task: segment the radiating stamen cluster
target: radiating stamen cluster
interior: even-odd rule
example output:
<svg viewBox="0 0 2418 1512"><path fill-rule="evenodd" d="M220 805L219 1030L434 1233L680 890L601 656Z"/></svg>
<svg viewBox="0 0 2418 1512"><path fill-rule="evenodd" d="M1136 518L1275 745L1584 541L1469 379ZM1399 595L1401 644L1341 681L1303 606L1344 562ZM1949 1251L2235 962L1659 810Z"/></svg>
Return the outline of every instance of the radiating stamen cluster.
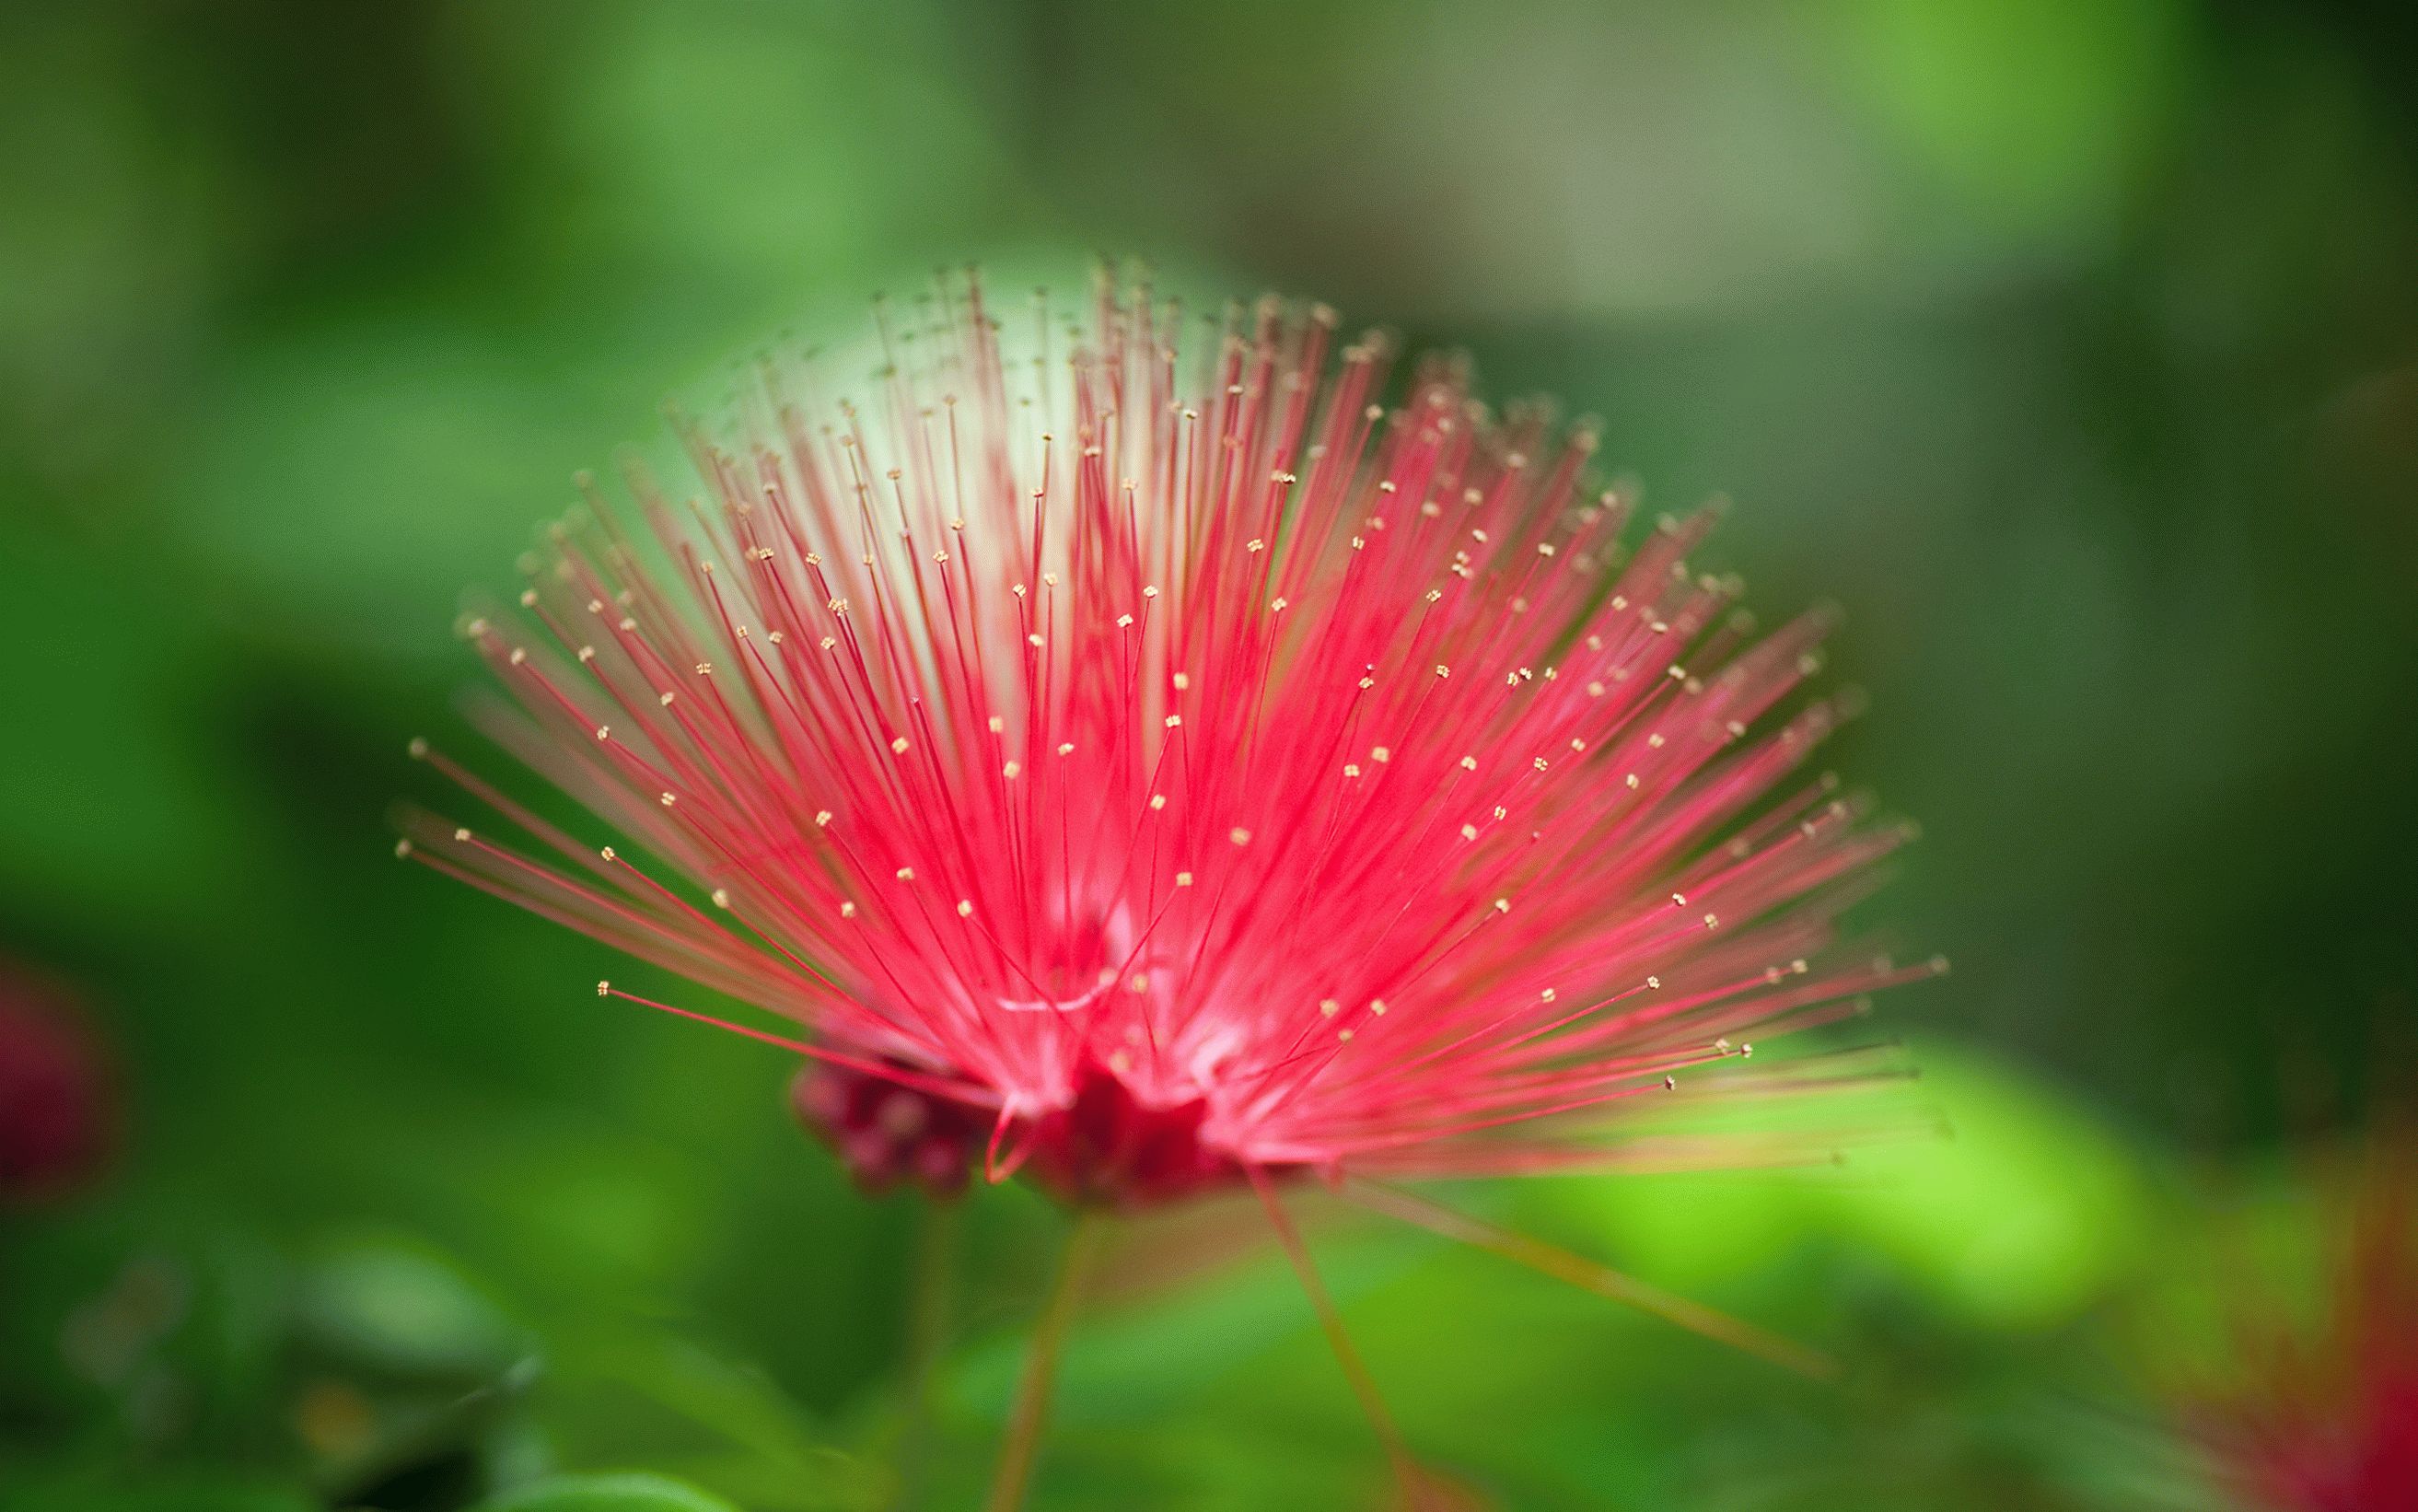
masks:
<svg viewBox="0 0 2418 1512"><path fill-rule="evenodd" d="M527 849L421 815L407 821L406 853L803 1026L801 1049L979 1116L994 1176L1021 1168L1065 1195L1123 1203L1179 1195L1260 1168L1444 1175L1569 1167L1615 1157L1620 1102L1751 1050L1753 1039L1837 1018L1869 990L1925 972L1835 949L1836 921L1904 837L1800 770L1842 710L1791 697L1816 666L1818 615L1757 638L1730 582L1688 569L1713 513L1659 522L1624 545L1630 500L1589 482L1593 431L1558 432L1540 409L1491 414L1453 363L1426 360L1400 378L1383 337L1334 346L1331 312L1237 307L1197 353L1179 350L1174 309L1102 278L1080 329L1037 315L1032 364L1010 363L979 284L938 288L908 334L883 329L885 362L859 405L815 398L812 375L769 361L723 436L681 424L700 495L680 499L634 471L629 522L594 488L528 567L521 605L466 624L515 702L484 711L491 734L663 864L582 845L442 756L417 748L534 841Z"/></svg>

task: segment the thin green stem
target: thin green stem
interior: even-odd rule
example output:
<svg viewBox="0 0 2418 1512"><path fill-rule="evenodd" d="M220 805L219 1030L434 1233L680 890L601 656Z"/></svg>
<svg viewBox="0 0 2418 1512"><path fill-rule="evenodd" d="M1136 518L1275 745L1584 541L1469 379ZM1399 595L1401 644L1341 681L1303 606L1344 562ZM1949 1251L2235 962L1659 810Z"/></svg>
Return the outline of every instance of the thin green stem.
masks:
<svg viewBox="0 0 2418 1512"><path fill-rule="evenodd" d="M1630 1306L1817 1381L1834 1382L1840 1373L1836 1362L1826 1355L1680 1296L1658 1289L1603 1264L1382 1183L1355 1177L1346 1181L1342 1196L1361 1206L1421 1227L1445 1237L1493 1252L1547 1275Z"/></svg>
<svg viewBox="0 0 2418 1512"><path fill-rule="evenodd" d="M1426 1506L1428 1500L1427 1485L1369 1370L1350 1338L1339 1313L1320 1276L1307 1246L1263 1168L1250 1165L1246 1171L1317 1315L1332 1351L1384 1447L1404 1496L1414 1509Z"/></svg>
<svg viewBox="0 0 2418 1512"><path fill-rule="evenodd" d="M919 1204L911 1285L908 1306L906 1376L902 1416L895 1451L896 1487L891 1505L899 1512L912 1512L924 1503L926 1460L928 1456L937 1374L952 1325L960 1204L956 1199L929 1199Z"/></svg>
<svg viewBox="0 0 2418 1512"><path fill-rule="evenodd" d="M1047 1427L1058 1360L1086 1277L1105 1227L1105 1215L1098 1208L1079 1208L1066 1239L1056 1281L1033 1335L986 1506L986 1512L1019 1512Z"/></svg>

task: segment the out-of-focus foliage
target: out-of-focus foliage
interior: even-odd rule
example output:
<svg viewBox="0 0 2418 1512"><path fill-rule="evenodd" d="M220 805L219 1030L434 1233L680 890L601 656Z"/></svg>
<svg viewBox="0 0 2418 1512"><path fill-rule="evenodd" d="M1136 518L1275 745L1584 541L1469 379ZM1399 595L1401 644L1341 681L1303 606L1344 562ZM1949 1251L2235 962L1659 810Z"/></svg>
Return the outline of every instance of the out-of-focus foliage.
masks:
<svg viewBox="0 0 2418 1512"><path fill-rule="evenodd" d="M0 1509L868 1509L892 1504L899 1443L915 1441L925 1505L974 1501L1060 1220L1020 1189L979 1193L961 1225L957 1326L920 1431L903 1408L912 1208L859 1199L782 1115L783 1064L760 1048L597 1001L600 951L386 859L388 804L419 783L405 739L459 729L449 695L476 674L448 630L467 586L497 584L572 473L652 436L660 396L704 397L769 332L852 335L865 296L972 256L1074 283L1094 249L1151 256L1201 286L1280 287L1477 355L1496 393L1549 390L1606 419L1606 457L1676 505L1722 490L1740 501L1717 550L1777 612L1829 596L1851 610L1835 662L1875 695L1836 761L1928 830L1871 924L1959 971L1883 1009L1931 1073L1909 1095L1944 1134L1890 1141L1819 1173L1559 1181L1453 1199L1822 1347L1847 1367L1823 1388L1507 1265L1311 1203L1321 1262L1413 1443L1493 1505L1519 1509L2206 1506L2137 1354L2190 1346L2107 1322L2199 1252L2176 1172L2362 1107L2418 985L2418 809L2404 739L2418 648L2418 144L2409 45L2375 7L2114 0L1125 6L1108 0L301 4L98 0L0 13L0 638L10 674L0 732L0 952L75 983L115 1047L130 1126L119 1168L82 1197L0 1214ZM1383 1468L1290 1275L1245 1206L1174 1217L1125 1239L1071 1349L1040 1506L1250 1509L1379 1505Z"/></svg>

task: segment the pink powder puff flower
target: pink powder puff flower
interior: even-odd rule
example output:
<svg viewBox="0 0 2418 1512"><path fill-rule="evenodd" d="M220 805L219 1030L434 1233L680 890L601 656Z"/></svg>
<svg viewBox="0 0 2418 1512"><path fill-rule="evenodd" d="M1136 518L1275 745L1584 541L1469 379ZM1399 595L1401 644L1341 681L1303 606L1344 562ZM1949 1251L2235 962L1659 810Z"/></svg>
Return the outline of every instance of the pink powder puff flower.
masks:
<svg viewBox="0 0 2418 1512"><path fill-rule="evenodd" d="M699 495L677 497L633 466L629 521L594 486L525 566L520 610L480 613L462 627L513 695L480 710L494 739L618 830L632 849L583 845L422 741L412 747L529 838L515 845L422 813L406 817L403 853L788 1021L788 1035L727 1024L810 1059L798 1101L864 1179L951 1187L972 1159L995 1182L1018 1173L1080 1209L1129 1209L1245 1185L1259 1190L1364 1389L1276 1193L1298 1176L1775 1353L1790 1348L1400 1190L1392 1181L1794 1158L1785 1136L1658 1137L1640 1110L1681 1086L1745 1103L1869 1075L1869 1063L1805 1058L1738 1076L1756 1042L1851 1016L1873 990L1928 974L1843 943L1838 921L1907 834L1803 769L1847 710L1800 695L1829 623L1814 613L1758 635L1731 580L1689 570L1715 510L1630 529L1632 499L1591 481L1596 430L1477 401L1462 365L1431 358L1400 374L1383 335L1337 345L1331 310L1233 306L1198 352L1179 349L1177 312L1103 275L1080 328L1038 309L1027 360L1011 360L978 282L940 284L905 330L881 318L882 365L853 402L821 402L811 372L767 359L723 435L677 420Z"/></svg>

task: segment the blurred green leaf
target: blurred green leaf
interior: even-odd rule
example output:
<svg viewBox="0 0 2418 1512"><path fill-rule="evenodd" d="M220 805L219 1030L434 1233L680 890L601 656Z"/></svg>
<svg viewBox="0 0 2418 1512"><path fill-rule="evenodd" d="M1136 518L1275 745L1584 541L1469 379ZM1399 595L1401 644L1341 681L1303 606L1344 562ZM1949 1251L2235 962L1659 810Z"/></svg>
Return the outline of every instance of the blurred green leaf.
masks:
<svg viewBox="0 0 2418 1512"><path fill-rule="evenodd" d="M1066 1425L1136 1424L1182 1413L1187 1404L1230 1388L1232 1375L1281 1346L1317 1336L1318 1318L1293 1272L1272 1247L1249 1260L1133 1306L1079 1316L1064 1349L1054 1414ZM1319 1235L1315 1255L1322 1280L1340 1306L1350 1306L1397 1281L1431 1255L1433 1246L1413 1232L1361 1231ZM963 1352L949 1384L949 1398L956 1409L992 1423L1002 1421L1029 1336L1020 1330L984 1340ZM1258 1213L1235 1209L1235 1221L1265 1229Z"/></svg>
<svg viewBox="0 0 2418 1512"><path fill-rule="evenodd" d="M403 1244L369 1242L347 1245L315 1264L304 1276L299 1296L303 1319L324 1344L345 1357L398 1373L483 1376L504 1366L528 1346L519 1332L453 1267L423 1250Z"/></svg>
<svg viewBox="0 0 2418 1512"><path fill-rule="evenodd" d="M767 1461L822 1479L835 1477L849 1464L845 1454L823 1442L806 1413L759 1372L731 1364L689 1342L666 1336L635 1336L595 1346L589 1367L619 1381L635 1394Z"/></svg>
<svg viewBox="0 0 2418 1512"><path fill-rule="evenodd" d="M1942 1301L1981 1326L2035 1329L2069 1319L2107 1289L2150 1243L2150 1199L2140 1162L2086 1108L2001 1061L1926 1041L1915 1052L1925 1097L1947 1125L1942 1138L1904 1140L1854 1154L1846 1180L1813 1184L1822 1207L1814 1221L1838 1224L1849 1237L1895 1256Z"/></svg>
<svg viewBox="0 0 2418 1512"><path fill-rule="evenodd" d="M1737 1284L1817 1243L1844 1244L1893 1257L1907 1281L1972 1324L1989 1328L2033 1330L2068 1319L2113 1282L2147 1242L2146 1176L2135 1156L2084 1107L1993 1058L1927 1042L1910 1053L1922 1077L1901 1099L1900 1117L1936 1122L1936 1135L1912 1130L1883 1142L1850 1147L1844 1165L1803 1173L1722 1172L1548 1184L1555 1208L1596 1214L1607 1260L1685 1292Z"/></svg>
<svg viewBox="0 0 2418 1512"><path fill-rule="evenodd" d="M739 1512L731 1504L687 1484L654 1474L628 1473L557 1476L507 1493L482 1504L480 1512Z"/></svg>
<svg viewBox="0 0 2418 1512"><path fill-rule="evenodd" d="M0 1469L0 1512L317 1512L318 1503L299 1490L263 1480L208 1473L150 1476L130 1481L86 1474L22 1475Z"/></svg>
<svg viewBox="0 0 2418 1512"><path fill-rule="evenodd" d="M1939 176L1976 219L2057 230L2104 216L2152 145L2174 98L2184 55L2178 43L2185 8L2173 0L1846 0L1835 11L1843 24L1840 78L1855 81L1905 153Z"/></svg>

